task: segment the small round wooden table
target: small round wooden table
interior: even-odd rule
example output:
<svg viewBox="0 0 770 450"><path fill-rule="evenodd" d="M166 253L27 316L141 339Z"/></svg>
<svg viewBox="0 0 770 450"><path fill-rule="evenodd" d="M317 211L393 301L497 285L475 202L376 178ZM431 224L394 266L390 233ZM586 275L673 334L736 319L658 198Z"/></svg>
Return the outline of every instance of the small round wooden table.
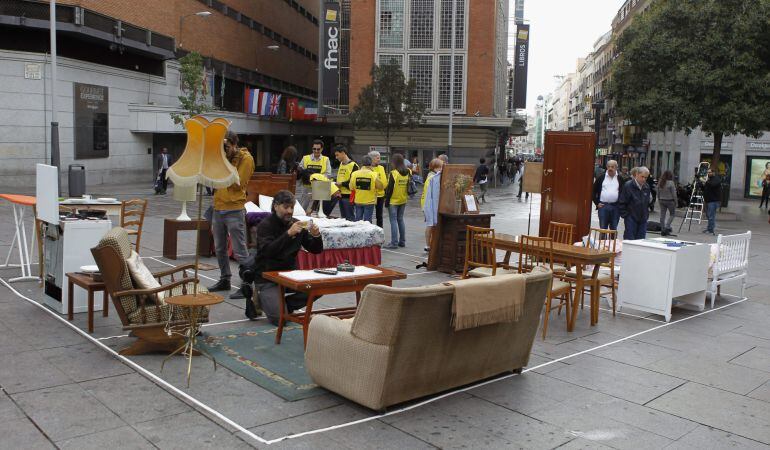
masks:
<svg viewBox="0 0 770 450"><path fill-rule="evenodd" d="M166 357L162 362L161 367L162 372L165 362L173 356L181 351L183 355L188 358L187 383L187 387L189 387L191 372L192 358L195 351L212 360L214 364L214 368L216 371L216 363L215 358L201 348L195 348L196 340L200 327L198 318L203 308L224 302L224 297L218 295L207 293L199 293L195 295L190 294L165 298L164 302L175 307L189 308L188 316L189 322L186 326L183 332L186 340L184 344ZM174 315L170 311L169 318Z"/></svg>

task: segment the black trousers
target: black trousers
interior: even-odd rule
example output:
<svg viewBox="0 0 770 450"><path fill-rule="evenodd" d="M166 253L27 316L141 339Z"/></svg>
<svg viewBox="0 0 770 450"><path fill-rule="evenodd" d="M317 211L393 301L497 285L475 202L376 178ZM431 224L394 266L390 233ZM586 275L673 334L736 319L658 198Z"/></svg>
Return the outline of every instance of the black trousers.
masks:
<svg viewBox="0 0 770 450"><path fill-rule="evenodd" d="M161 182L162 188L162 192L166 192L168 184L168 179L166 178L166 174L167 170L166 169L162 169L160 173Z"/></svg>
<svg viewBox="0 0 770 450"><path fill-rule="evenodd" d="M382 228L383 226L383 213L384 201L385 203L384 197L378 197L377 200L375 211L376 217L376 224L377 226Z"/></svg>

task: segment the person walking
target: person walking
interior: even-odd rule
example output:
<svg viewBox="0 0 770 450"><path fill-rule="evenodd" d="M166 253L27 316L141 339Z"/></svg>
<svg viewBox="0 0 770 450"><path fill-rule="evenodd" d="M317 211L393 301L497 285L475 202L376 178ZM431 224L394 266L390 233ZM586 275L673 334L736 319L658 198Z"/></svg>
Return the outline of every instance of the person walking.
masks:
<svg viewBox="0 0 770 450"><path fill-rule="evenodd" d="M673 180L673 174L670 170L666 170L662 175L658 183L657 189L658 193L658 201L660 205L660 213L661 235L668 236L672 231L671 225L675 217L677 202L677 193L676 184Z"/></svg>
<svg viewBox="0 0 770 450"><path fill-rule="evenodd" d="M440 195L441 175L441 170L443 167L443 162L438 162L438 171L426 182L425 197L425 201L423 209L426 227L426 238L427 246L424 251L429 251L432 244L432 240L438 220L439 199ZM435 165L432 161L431 166Z"/></svg>
<svg viewBox="0 0 770 450"><path fill-rule="evenodd" d="M430 181L436 174L441 172L443 165L443 160L436 158L429 163L429 170L424 182L420 201L421 207L425 213L426 196L430 186ZM428 252L430 249L433 226L425 226L425 238L426 246L424 247L424 251Z"/></svg>
<svg viewBox="0 0 770 450"><path fill-rule="evenodd" d="M488 184L489 167L486 164L485 158L480 158L480 164L477 168L473 179L474 183L478 186L481 192L481 196L480 199L481 203L486 203L485 196L487 192Z"/></svg>
<svg viewBox="0 0 770 450"><path fill-rule="evenodd" d="M362 164L360 169L355 171L351 175L349 185L353 193L355 208L355 221L365 220L371 223L374 210L377 203L377 189L384 189L378 175L372 167L373 163L371 157L367 155L362 158Z"/></svg>
<svg viewBox="0 0 770 450"><path fill-rule="evenodd" d="M377 175L381 187L376 189L376 194L377 198L375 206L376 225L382 228L383 226L383 211L385 200L385 189L387 186L387 175L384 168L381 164L381 154L377 151L370 151L368 154L372 161L371 168Z"/></svg>
<svg viewBox="0 0 770 450"><path fill-rule="evenodd" d="M249 255L246 243L246 227L244 206L247 200L247 187L255 167L253 158L247 149L238 147L238 135L232 131L228 131L224 143L224 148L227 159L236 169L240 180L226 188L216 189L213 198L212 232L214 240L216 255L220 271L220 278L214 285L209 287L209 291L229 291L231 287L231 273L228 252L228 237L230 238L234 255L238 263L243 263Z"/></svg>
<svg viewBox="0 0 770 450"><path fill-rule="evenodd" d="M390 223L391 239L389 245L385 246L386 249L394 249L398 247L405 247L405 231L404 213L408 198L408 187L409 181L412 175L412 171L406 167L404 157L400 154L394 154L391 161L392 170L389 174L388 182L385 192L385 205L388 209Z"/></svg>
<svg viewBox="0 0 770 450"><path fill-rule="evenodd" d="M616 160L609 160L606 165L606 171L596 178L593 185L593 202L596 207L601 229L605 229L616 230L620 219L620 211L617 203L618 201L621 189L628 180L617 172L618 164Z"/></svg>
<svg viewBox="0 0 770 450"><path fill-rule="evenodd" d="M162 195L165 195L167 190L168 184L168 180L166 176L167 171L169 167L173 164L173 158L169 155L166 147L162 147L161 153L158 157L158 163L160 183L161 189L159 193Z"/></svg>
<svg viewBox="0 0 770 450"><path fill-rule="evenodd" d="M651 194L651 200L649 206L650 212L654 212L654 207L657 197L656 184L656 180L651 174L647 179L648 186Z"/></svg>
<svg viewBox="0 0 770 450"><path fill-rule="evenodd" d="M645 166L634 168L631 172L631 179L624 184L619 195L618 203L620 214L624 219L625 229L623 239L628 240L644 239L646 236L646 230L649 213L650 192L649 187L646 181L650 174L649 170Z"/></svg>
<svg viewBox="0 0 770 450"><path fill-rule="evenodd" d="M517 177L518 175L519 188L517 196L518 199L520 199L522 195L523 187L523 178L525 171L525 160L520 163L517 173L518 171ZM529 192L526 192L525 196L525 200L527 200L529 196Z"/></svg>
<svg viewBox="0 0 770 450"><path fill-rule="evenodd" d="M767 174L762 181L762 193L761 202L759 207L762 208L764 203L765 208L768 208L768 202L770 198L770 174Z"/></svg>
<svg viewBox="0 0 770 450"><path fill-rule="evenodd" d="M349 221L355 221L354 209L350 201L351 189L349 185L352 173L360 169L358 164L350 158L347 147L343 144L339 144L334 148L335 157L339 162L339 167L337 172L336 185L339 189L341 194L339 203L340 207L340 213L341 217Z"/></svg>
<svg viewBox="0 0 770 450"><path fill-rule="evenodd" d="M707 180L704 184L704 202L706 203L708 224L706 229L702 232L709 234L715 234L716 216L717 210L721 202L721 177L718 175L710 168L707 173Z"/></svg>
<svg viewBox="0 0 770 450"><path fill-rule="evenodd" d="M317 139L312 142L312 153L308 155L303 156L298 166L298 172L305 171L309 172L307 179L314 173L319 173L324 174L327 178L331 179L331 164L328 157L322 155L324 146L323 141ZM310 185L303 182L298 183L297 196L304 210L308 210L312 201L311 189ZM298 173L298 179L302 179L302 173Z"/></svg>

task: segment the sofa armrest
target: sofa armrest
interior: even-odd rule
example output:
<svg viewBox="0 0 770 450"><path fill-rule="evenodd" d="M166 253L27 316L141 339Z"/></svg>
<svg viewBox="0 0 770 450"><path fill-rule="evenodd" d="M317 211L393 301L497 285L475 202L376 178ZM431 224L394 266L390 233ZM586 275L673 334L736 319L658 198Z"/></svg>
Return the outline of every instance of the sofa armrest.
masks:
<svg viewBox="0 0 770 450"><path fill-rule="evenodd" d="M386 381L388 360L391 348L384 345L373 344L357 338L351 334L352 321L321 315L315 315L310 323L305 358L306 369L316 384L369 408L376 410L384 408L382 401Z"/></svg>

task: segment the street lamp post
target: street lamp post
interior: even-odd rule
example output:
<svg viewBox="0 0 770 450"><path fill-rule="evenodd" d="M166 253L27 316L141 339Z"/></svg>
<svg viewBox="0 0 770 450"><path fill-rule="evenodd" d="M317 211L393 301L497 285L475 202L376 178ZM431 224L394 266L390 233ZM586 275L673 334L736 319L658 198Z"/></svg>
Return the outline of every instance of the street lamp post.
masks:
<svg viewBox="0 0 770 450"><path fill-rule="evenodd" d="M203 17L205 18L211 16L212 13L208 11L202 11L193 13L180 16L179 25L179 39L178 48L182 48L182 35L184 19L188 17L194 16Z"/></svg>
<svg viewBox="0 0 770 450"><path fill-rule="evenodd" d="M449 86L450 84L448 134L447 158L451 157L453 133L454 98L454 84L455 62L455 44L456 22L455 16L456 8L456 0L451 0L451 6L452 10L451 15L451 30L450 75Z"/></svg>
<svg viewBox="0 0 770 450"><path fill-rule="evenodd" d="M56 28L56 0L51 0L49 13L50 29L51 65L51 165L57 167L57 192L61 195L60 170L60 161L59 132L56 111L56 103L57 91L56 87L57 81L57 51Z"/></svg>

